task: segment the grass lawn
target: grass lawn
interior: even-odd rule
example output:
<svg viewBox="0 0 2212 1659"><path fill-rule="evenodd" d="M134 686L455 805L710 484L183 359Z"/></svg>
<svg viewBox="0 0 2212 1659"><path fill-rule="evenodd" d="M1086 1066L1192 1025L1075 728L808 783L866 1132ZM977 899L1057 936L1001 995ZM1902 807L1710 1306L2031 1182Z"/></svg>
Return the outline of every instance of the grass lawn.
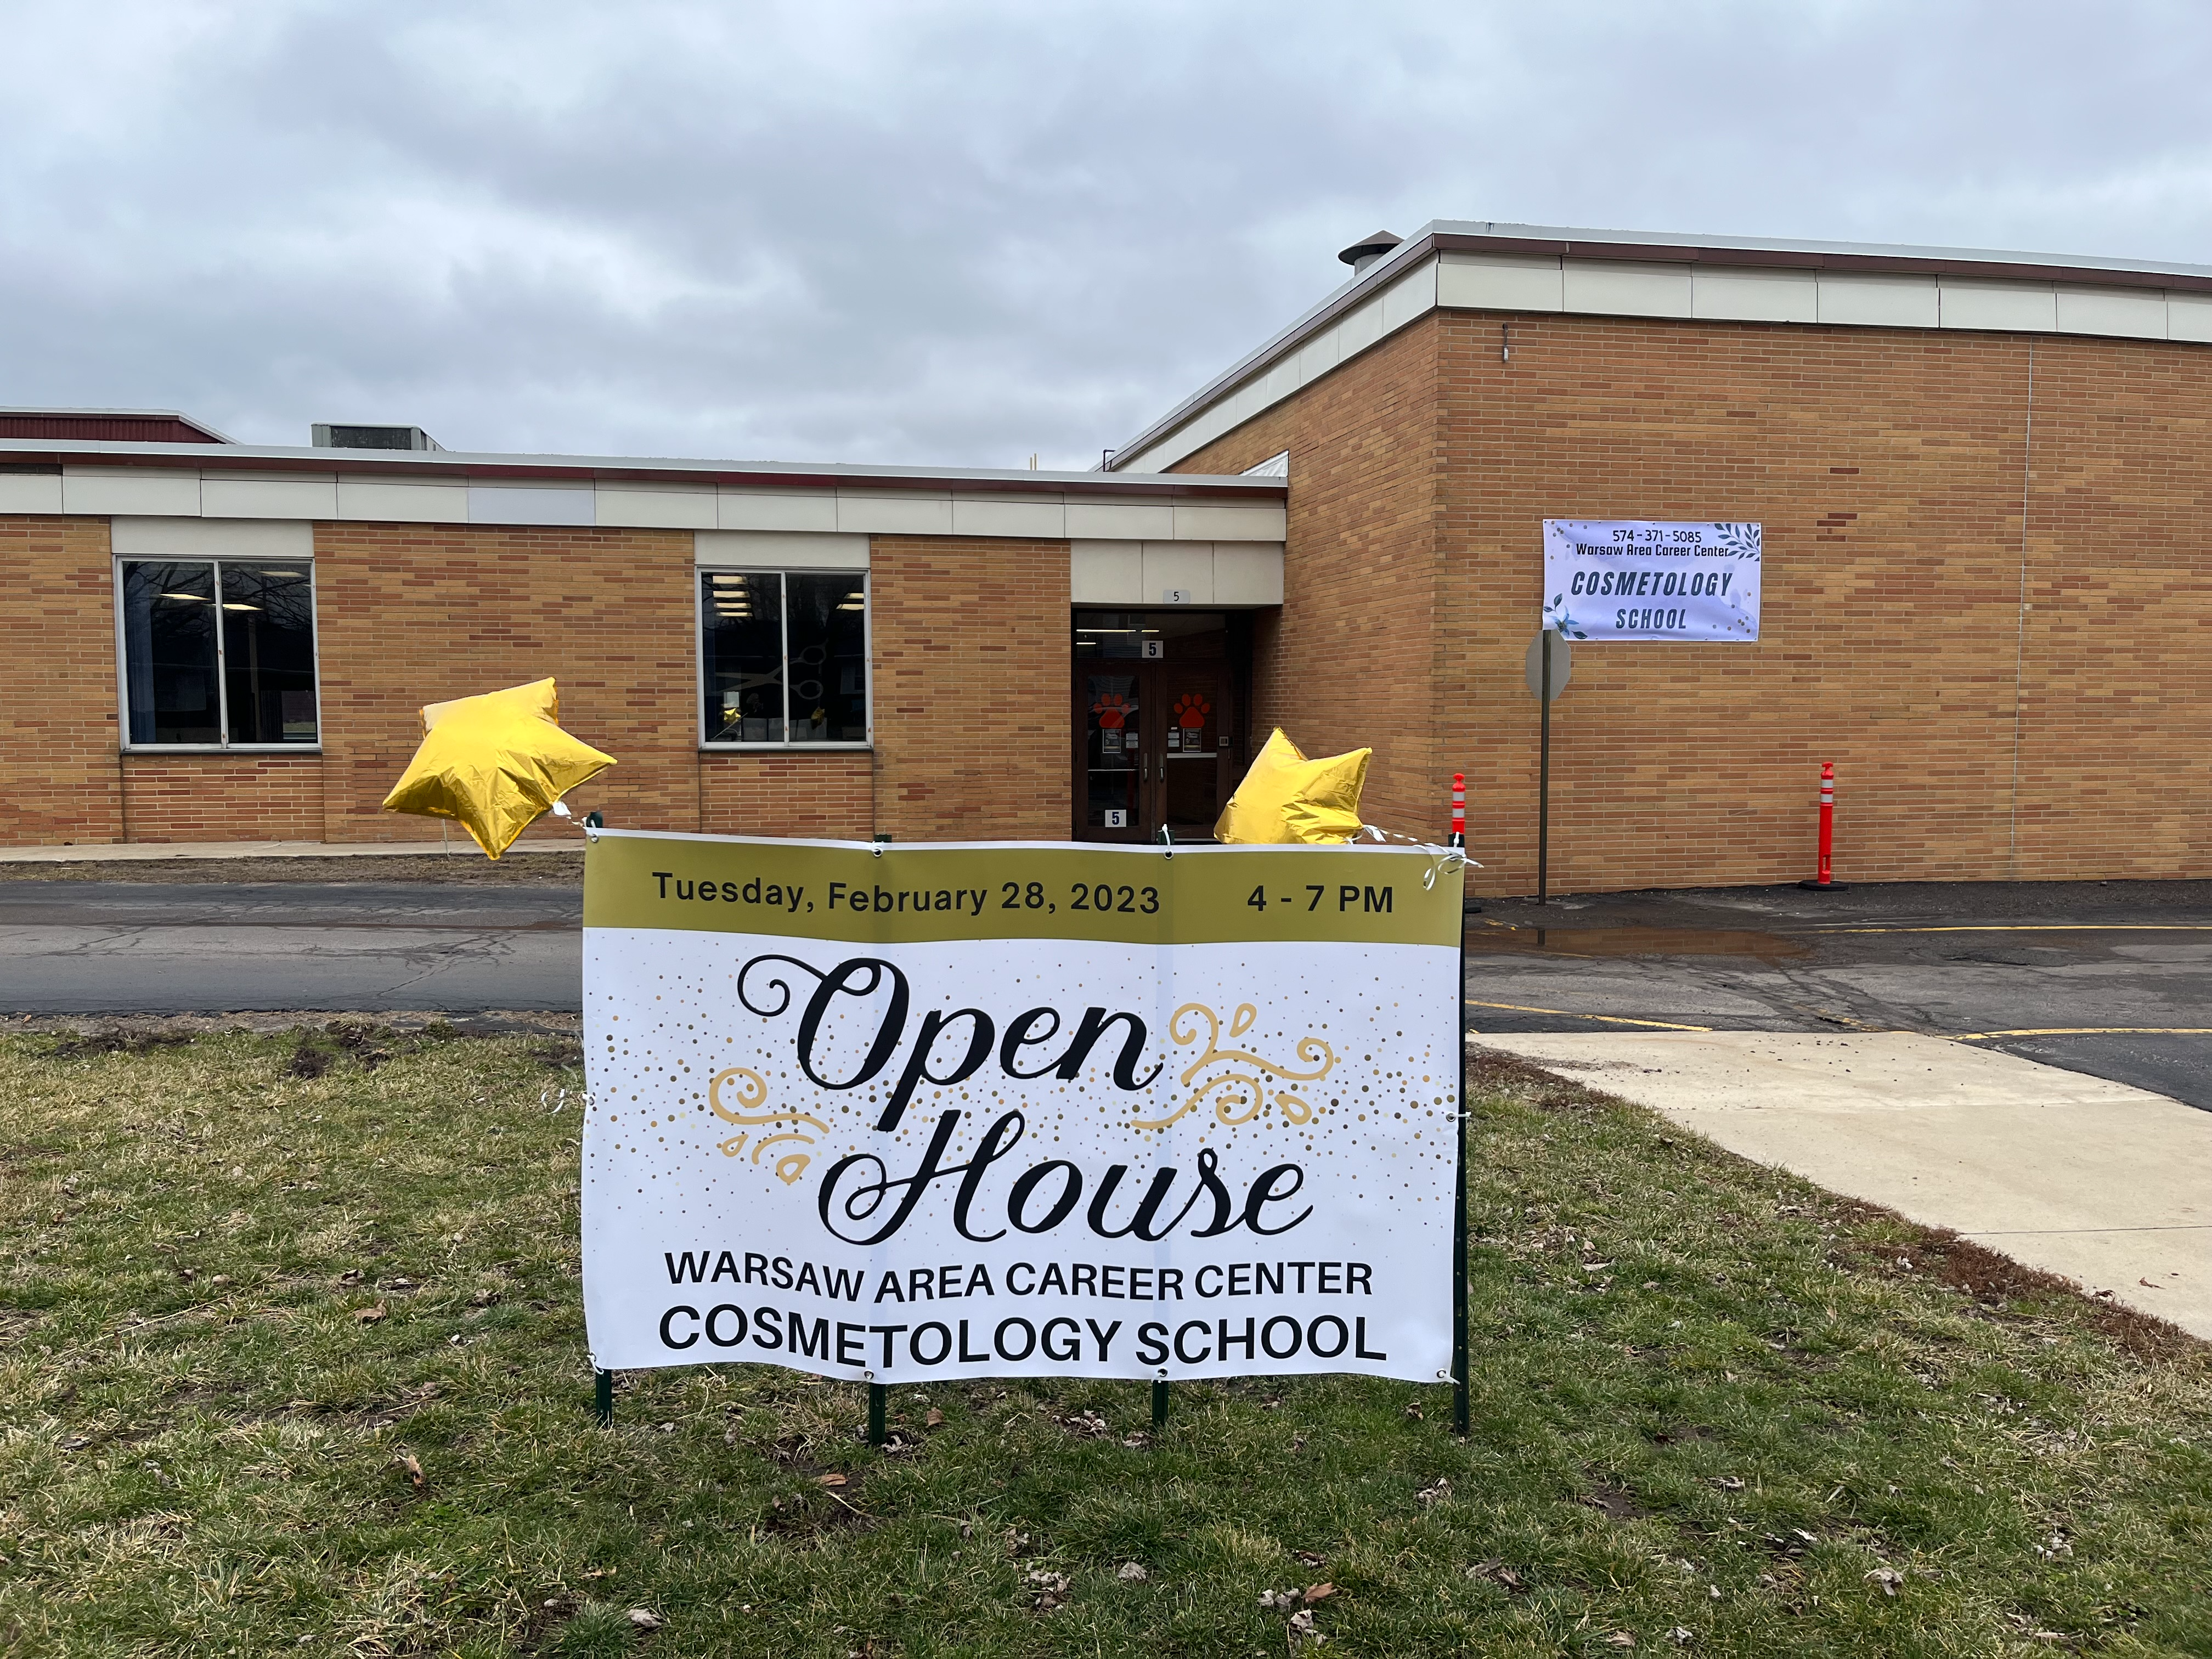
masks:
<svg viewBox="0 0 2212 1659"><path fill-rule="evenodd" d="M2212 1367L2202 1346L1706 1146L1636 1109L1503 1064L1482 1071L1473 1128L1474 1435L1453 1438L1447 1390L1340 1378L1177 1386L1169 1430L1152 1441L1143 1384L951 1384L896 1394L891 1449L860 1443L861 1391L765 1367L696 1368L625 1376L613 1431L593 1426L578 1289L575 1048L542 1038L460 1039L431 1031L211 1036L151 1046L24 1036L0 1041L0 1652L234 1654L1298 1655L1310 1630L1350 1655L2212 1653Z"/></svg>

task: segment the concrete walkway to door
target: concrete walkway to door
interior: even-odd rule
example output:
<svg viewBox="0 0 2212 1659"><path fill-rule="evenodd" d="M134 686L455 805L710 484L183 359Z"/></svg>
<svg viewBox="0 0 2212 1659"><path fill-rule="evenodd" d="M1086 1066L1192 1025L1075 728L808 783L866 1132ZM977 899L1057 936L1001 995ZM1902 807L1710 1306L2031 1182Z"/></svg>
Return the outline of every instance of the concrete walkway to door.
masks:
<svg viewBox="0 0 2212 1659"><path fill-rule="evenodd" d="M1585 1085L1641 1104L1744 1157L1788 1170L1832 1190L1889 1207L1921 1224L1945 1228L2212 1340L2212 1114L2130 1085L1918 1032L1810 1033L1742 1031L1478 1034L1468 1043L1510 1053Z"/></svg>

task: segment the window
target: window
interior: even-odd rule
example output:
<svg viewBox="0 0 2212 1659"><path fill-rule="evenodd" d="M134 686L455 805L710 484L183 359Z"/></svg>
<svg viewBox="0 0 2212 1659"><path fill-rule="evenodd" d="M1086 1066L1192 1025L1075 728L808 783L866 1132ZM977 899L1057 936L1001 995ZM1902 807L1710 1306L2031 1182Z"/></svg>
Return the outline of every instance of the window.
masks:
<svg viewBox="0 0 2212 1659"><path fill-rule="evenodd" d="M864 744L869 740L866 573L815 573L720 570L701 572L702 673L704 742L712 744Z"/></svg>
<svg viewBox="0 0 2212 1659"><path fill-rule="evenodd" d="M313 566L306 562L127 559L119 562L119 586L126 744L130 746L268 747L315 744L318 739Z"/></svg>

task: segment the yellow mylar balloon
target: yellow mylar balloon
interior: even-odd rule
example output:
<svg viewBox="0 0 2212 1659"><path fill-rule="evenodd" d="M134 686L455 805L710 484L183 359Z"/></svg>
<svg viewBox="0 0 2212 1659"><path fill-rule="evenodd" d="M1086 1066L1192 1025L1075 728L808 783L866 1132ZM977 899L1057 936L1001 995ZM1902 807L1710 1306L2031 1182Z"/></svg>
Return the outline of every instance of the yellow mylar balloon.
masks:
<svg viewBox="0 0 2212 1659"><path fill-rule="evenodd" d="M461 823L490 859L495 860L564 793L614 764L614 759L570 735L556 724L558 708L555 680L549 678L526 685L425 706L421 712L426 736L406 770L382 804L384 810L453 819Z"/></svg>
<svg viewBox="0 0 2212 1659"><path fill-rule="evenodd" d="M1218 818L1214 831L1216 840L1229 844L1327 844L1349 842L1361 830L1360 798L1372 748L1361 748L1337 756L1309 761L1279 727L1273 731Z"/></svg>

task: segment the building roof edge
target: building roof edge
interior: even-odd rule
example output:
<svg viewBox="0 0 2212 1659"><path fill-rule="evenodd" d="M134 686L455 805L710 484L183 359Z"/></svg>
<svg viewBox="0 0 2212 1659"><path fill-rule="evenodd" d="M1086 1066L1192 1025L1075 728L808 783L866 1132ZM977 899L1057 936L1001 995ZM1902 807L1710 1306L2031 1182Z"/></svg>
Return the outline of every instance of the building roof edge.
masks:
<svg viewBox="0 0 2212 1659"><path fill-rule="evenodd" d="M1115 456L1141 454L1233 392L1258 369L1272 362L1428 258L1440 252L1467 252L1723 266L1828 270L1871 275L1970 276L1996 281L2065 281L2092 286L2129 287L2212 293L2212 265L1917 246L1619 231L1488 222L1433 220L1365 271L1348 281L1111 453Z"/></svg>
<svg viewBox="0 0 2212 1659"><path fill-rule="evenodd" d="M0 471L88 465L362 476L385 473L419 479L678 484L763 489L823 488L945 490L994 494L1076 493L1279 499L1287 488L1282 479L1187 474L1102 474L1098 472L879 466L853 464L763 463L696 459L323 448L50 439L0 439Z"/></svg>

